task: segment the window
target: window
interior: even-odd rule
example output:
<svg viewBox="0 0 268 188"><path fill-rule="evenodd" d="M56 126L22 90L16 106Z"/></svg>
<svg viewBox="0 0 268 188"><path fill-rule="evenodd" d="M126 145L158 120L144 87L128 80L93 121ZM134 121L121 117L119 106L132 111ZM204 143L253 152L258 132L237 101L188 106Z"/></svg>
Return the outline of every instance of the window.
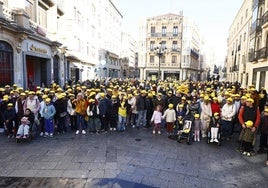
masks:
<svg viewBox="0 0 268 188"><path fill-rule="evenodd" d="M13 83L13 51L11 46L7 43L3 41L0 41L0 85L4 86L4 85L8 84Z"/></svg>
<svg viewBox="0 0 268 188"><path fill-rule="evenodd" d="M174 26L173 29L173 36L178 36L178 26Z"/></svg>
<svg viewBox="0 0 268 188"><path fill-rule="evenodd" d="M245 18L247 18L248 14L248 9L246 9Z"/></svg>
<svg viewBox="0 0 268 188"><path fill-rule="evenodd" d="M162 26L162 36L166 36L167 32L167 30L166 26Z"/></svg>
<svg viewBox="0 0 268 188"><path fill-rule="evenodd" d="M178 48L177 41L173 41L172 45L172 49L173 51L177 51Z"/></svg>
<svg viewBox="0 0 268 188"><path fill-rule="evenodd" d="M163 55L161 58L161 63L164 64L166 60L165 59L167 58Z"/></svg>
<svg viewBox="0 0 268 188"><path fill-rule="evenodd" d="M176 64L177 62L177 56L172 56L172 65L173 63Z"/></svg>
<svg viewBox="0 0 268 188"><path fill-rule="evenodd" d="M38 7L38 19L37 23L41 26L45 28L47 28L47 9L43 6L40 4Z"/></svg>
<svg viewBox="0 0 268 188"><path fill-rule="evenodd" d="M31 20L36 21L35 18L34 13L35 11L34 10L33 1L31 0L26 0L25 3L25 10L26 12L29 16Z"/></svg>
<svg viewBox="0 0 268 188"><path fill-rule="evenodd" d="M153 51L154 50L155 42L156 41L150 41L150 51Z"/></svg>
<svg viewBox="0 0 268 188"><path fill-rule="evenodd" d="M151 29L151 34L155 34L155 26L152 26Z"/></svg>
<svg viewBox="0 0 268 188"><path fill-rule="evenodd" d="M243 40L245 43L246 39L246 31L244 34Z"/></svg>
<svg viewBox="0 0 268 188"><path fill-rule="evenodd" d="M162 41L161 44L161 49L165 49L166 47L166 41Z"/></svg>
<svg viewBox="0 0 268 188"><path fill-rule="evenodd" d="M154 57L156 56L151 55L150 58L150 63L154 63Z"/></svg>

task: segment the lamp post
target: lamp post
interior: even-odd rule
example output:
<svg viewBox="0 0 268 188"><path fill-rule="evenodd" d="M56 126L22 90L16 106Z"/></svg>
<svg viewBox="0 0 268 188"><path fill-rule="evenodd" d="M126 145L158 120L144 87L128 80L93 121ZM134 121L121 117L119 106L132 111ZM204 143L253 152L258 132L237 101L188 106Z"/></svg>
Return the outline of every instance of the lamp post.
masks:
<svg viewBox="0 0 268 188"><path fill-rule="evenodd" d="M166 49L167 48L162 46L162 42L161 42L158 44L160 45L155 48L155 53L158 57L159 58L158 71L158 80L162 79L161 78L160 66L161 64L161 58L166 50Z"/></svg>

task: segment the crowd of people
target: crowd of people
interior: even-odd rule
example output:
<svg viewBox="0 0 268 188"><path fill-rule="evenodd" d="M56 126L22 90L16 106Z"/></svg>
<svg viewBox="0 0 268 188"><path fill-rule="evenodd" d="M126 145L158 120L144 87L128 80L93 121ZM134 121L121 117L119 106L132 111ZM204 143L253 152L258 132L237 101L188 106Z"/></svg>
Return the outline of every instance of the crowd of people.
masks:
<svg viewBox="0 0 268 188"><path fill-rule="evenodd" d="M81 134L85 135L89 133L104 134L113 131L123 132L131 128L152 128L152 134L163 134L165 131L169 137L175 135L184 129L185 120L191 119L192 123L192 129L187 131L192 131L194 141L199 142L202 138L206 138L210 132L209 142L219 142L218 131L222 134L220 139L228 141L233 138L234 133L238 132L239 149L244 156L251 156L255 154L254 149L257 136L260 135L260 142L258 153L267 153L267 159L266 164L268 167L268 153L267 148L268 126L268 105L266 88L261 88L258 92L253 85L246 88L242 88L239 83L220 82L216 80L204 82L192 82L173 80L157 81L140 81L133 79L107 79L105 80L95 80L75 83L66 82L62 88L58 84L52 83L48 88L43 88L38 86L32 90L25 90L15 84L6 86L0 89L0 127L4 128L6 134L8 138L27 138L31 134L30 127L34 124L38 125L40 136L49 137L53 137L55 133L62 134L70 130L76 134Z"/></svg>

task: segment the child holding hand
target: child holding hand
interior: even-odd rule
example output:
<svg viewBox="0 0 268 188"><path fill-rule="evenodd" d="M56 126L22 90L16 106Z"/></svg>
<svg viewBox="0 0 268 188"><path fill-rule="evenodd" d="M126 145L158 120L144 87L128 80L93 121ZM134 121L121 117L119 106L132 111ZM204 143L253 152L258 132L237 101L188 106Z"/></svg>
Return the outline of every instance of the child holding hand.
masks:
<svg viewBox="0 0 268 188"><path fill-rule="evenodd" d="M152 116L151 121L154 125L153 130L153 134L155 134L157 130L158 134L161 134L161 130L160 132L161 126L162 114L161 109L162 111L162 107L159 105L158 104Z"/></svg>

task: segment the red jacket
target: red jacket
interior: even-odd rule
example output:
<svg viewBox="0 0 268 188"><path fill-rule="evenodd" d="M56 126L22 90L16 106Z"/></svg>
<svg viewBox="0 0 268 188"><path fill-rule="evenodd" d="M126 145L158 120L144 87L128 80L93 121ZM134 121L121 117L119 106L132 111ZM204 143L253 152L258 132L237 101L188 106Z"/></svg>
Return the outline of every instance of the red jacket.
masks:
<svg viewBox="0 0 268 188"><path fill-rule="evenodd" d="M220 108L220 104L219 103L211 102L212 115L213 114L214 116L214 113L218 112L220 115L221 109Z"/></svg>

